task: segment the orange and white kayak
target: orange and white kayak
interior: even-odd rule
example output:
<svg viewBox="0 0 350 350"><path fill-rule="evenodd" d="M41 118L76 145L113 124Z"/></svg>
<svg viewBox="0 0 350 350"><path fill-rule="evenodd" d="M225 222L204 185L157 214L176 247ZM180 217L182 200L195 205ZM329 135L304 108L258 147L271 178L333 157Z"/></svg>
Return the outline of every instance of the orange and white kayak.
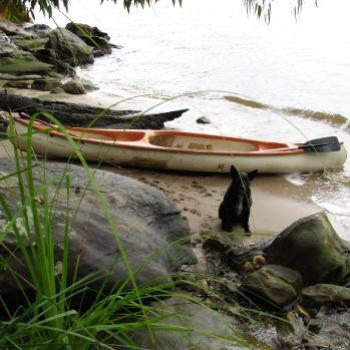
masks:
<svg viewBox="0 0 350 350"><path fill-rule="evenodd" d="M269 142L256 140L173 130L150 130L114 129L67 127L66 131L77 144L85 159L91 161L145 168L186 171L222 173L229 172L231 165L235 165L240 171L248 172L256 169L261 173L313 172L331 168L340 168L346 160L347 153L343 143L339 143L336 137L337 149L327 147L328 138L319 139L314 141L325 141L321 146L315 142L315 146L310 144ZM35 152L48 157L61 158L67 158L73 155L73 148L63 132L59 131L57 127L44 122L34 121L32 125L31 145ZM29 120L15 117L14 122L19 148L26 150Z"/></svg>

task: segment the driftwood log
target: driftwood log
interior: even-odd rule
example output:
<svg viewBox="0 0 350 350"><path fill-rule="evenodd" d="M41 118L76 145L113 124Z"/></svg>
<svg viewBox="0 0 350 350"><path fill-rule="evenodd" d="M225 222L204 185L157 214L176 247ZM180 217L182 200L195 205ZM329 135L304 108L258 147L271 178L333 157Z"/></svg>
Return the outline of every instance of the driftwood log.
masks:
<svg viewBox="0 0 350 350"><path fill-rule="evenodd" d="M92 126L97 127L139 129L162 129L165 122L173 120L180 116L189 109L176 110L168 112L152 114L144 114L140 111L134 110L113 110L72 103L52 101L44 101L34 98L32 98L0 92L0 110L17 113L22 112L26 113L30 115L37 113L41 113L37 118L43 120L50 121L45 115L45 113L52 115L59 120L62 124L70 126L80 126L84 127L93 124Z"/></svg>

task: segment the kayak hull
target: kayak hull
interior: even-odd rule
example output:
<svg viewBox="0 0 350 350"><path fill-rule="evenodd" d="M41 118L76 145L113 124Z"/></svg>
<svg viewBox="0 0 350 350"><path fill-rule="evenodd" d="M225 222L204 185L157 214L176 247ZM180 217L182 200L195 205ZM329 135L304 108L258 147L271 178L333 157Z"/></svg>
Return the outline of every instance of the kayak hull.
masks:
<svg viewBox="0 0 350 350"><path fill-rule="evenodd" d="M87 137L83 134L77 139L76 134L84 129L74 128L67 128L68 132L73 135L73 139L85 159L89 161L145 168L184 171L219 173L226 173L230 171L230 166L234 165L241 171L248 172L256 169L261 173L317 172L326 169L340 168L346 160L347 153L343 144L338 152L307 152L297 149L297 144L282 144L253 141L247 146L253 150L245 151L210 151L210 146L215 148L215 140L224 140L227 144L232 138L217 136L213 142L209 141L202 147L203 143L199 143L192 142L190 151L181 144L174 148L155 143L149 144L150 135L156 134L157 141L164 135L172 135L174 131L137 131L133 130L132 140L115 140L111 142L108 138L104 137L96 141L93 137ZM31 146L36 153L52 158L67 158L73 155L72 146L65 136L57 131L47 133L47 126L43 126L36 122L32 125L34 131L31 136ZM27 145L28 121L15 120L14 124L16 131L18 147L25 150ZM208 135L179 132L183 135L200 135L200 141L212 137ZM147 135L147 143L142 135ZM243 140L248 144L250 140ZM192 148L200 148L205 148L205 150ZM128 133L124 130L119 132Z"/></svg>

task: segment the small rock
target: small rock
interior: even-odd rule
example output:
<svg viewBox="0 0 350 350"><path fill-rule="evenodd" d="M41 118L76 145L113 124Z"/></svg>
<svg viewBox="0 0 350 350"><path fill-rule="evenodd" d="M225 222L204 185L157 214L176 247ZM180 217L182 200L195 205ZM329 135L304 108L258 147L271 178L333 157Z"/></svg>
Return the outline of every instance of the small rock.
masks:
<svg viewBox="0 0 350 350"><path fill-rule="evenodd" d="M210 124L211 122L207 117L203 116L199 118L195 121L199 124Z"/></svg>
<svg viewBox="0 0 350 350"><path fill-rule="evenodd" d="M265 265L266 261L265 257L261 255L257 255L253 257L252 262L255 268L258 269Z"/></svg>
<svg viewBox="0 0 350 350"><path fill-rule="evenodd" d="M24 81L18 80L16 81L7 81L4 85L4 87L13 88L24 89L28 89L30 85L30 84L28 81Z"/></svg>
<svg viewBox="0 0 350 350"><path fill-rule="evenodd" d="M47 78L43 79L38 79L34 80L31 86L32 89L40 90L45 91L51 91L56 88L62 86L60 80L53 78Z"/></svg>
<svg viewBox="0 0 350 350"><path fill-rule="evenodd" d="M98 88L95 84L88 80L84 79L79 79L79 81L83 86L86 91L91 91L98 90Z"/></svg>
<svg viewBox="0 0 350 350"><path fill-rule="evenodd" d="M323 321L322 319L311 319L309 323L308 324L308 330L313 333L318 333L322 327Z"/></svg>
<svg viewBox="0 0 350 350"><path fill-rule="evenodd" d="M104 52L98 49L95 49L93 52L93 54L95 58L101 57L105 55L106 54L102 53Z"/></svg>
<svg viewBox="0 0 350 350"><path fill-rule="evenodd" d="M297 291L301 285L301 277L299 273L291 269L281 266L267 265L248 275L243 282L242 287L243 290L253 296L272 303L279 306L283 306L288 304L294 300L297 296ZM255 266L252 264L253 270Z"/></svg>
<svg viewBox="0 0 350 350"><path fill-rule="evenodd" d="M348 288L331 284L319 284L315 285L302 289L302 295L305 302L309 304L316 305L321 305L328 302L335 303L339 303L339 302L350 305L350 289Z"/></svg>
<svg viewBox="0 0 350 350"><path fill-rule="evenodd" d="M47 38L49 33L53 30L47 25L43 24L35 24L33 25L25 28L25 32L26 31L40 38Z"/></svg>
<svg viewBox="0 0 350 350"><path fill-rule="evenodd" d="M50 93L55 94L63 93L65 92L62 87L55 87L57 88L53 88L50 92Z"/></svg>
<svg viewBox="0 0 350 350"><path fill-rule="evenodd" d="M75 80L72 80L66 83L62 86L65 92L73 94L85 94L86 92L86 91L84 87L80 82Z"/></svg>

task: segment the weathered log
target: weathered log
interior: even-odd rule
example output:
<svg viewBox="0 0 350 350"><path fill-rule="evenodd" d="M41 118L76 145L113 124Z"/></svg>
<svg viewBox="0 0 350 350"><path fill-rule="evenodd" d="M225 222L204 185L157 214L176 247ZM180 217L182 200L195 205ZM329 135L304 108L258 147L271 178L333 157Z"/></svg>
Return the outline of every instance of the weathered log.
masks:
<svg viewBox="0 0 350 350"><path fill-rule="evenodd" d="M16 112L24 112L30 115L37 113L43 113L37 118L50 121L44 114L47 113L52 115L65 125L74 126L87 126L91 124L96 127L119 128L146 129L160 129L164 127L164 123L175 119L181 116L188 109L177 110L168 112L152 114L142 114L142 112L135 110L113 110L106 108L93 107L86 105L72 103L53 101L44 101L34 98L32 98L0 92L0 110Z"/></svg>

